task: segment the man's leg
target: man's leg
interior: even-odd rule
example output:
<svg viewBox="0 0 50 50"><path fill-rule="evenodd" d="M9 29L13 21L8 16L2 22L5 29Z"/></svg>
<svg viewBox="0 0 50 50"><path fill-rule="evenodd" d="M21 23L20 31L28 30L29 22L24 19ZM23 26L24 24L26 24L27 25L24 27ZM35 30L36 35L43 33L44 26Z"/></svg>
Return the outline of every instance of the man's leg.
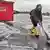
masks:
<svg viewBox="0 0 50 50"><path fill-rule="evenodd" d="M40 32L40 28L41 28L39 23L38 22L36 27L35 27L37 32L36 35L37 38L39 38Z"/></svg>
<svg viewBox="0 0 50 50"><path fill-rule="evenodd" d="M38 25L33 21L32 20L33 27L31 29L31 33L35 35L37 32L35 27Z"/></svg>

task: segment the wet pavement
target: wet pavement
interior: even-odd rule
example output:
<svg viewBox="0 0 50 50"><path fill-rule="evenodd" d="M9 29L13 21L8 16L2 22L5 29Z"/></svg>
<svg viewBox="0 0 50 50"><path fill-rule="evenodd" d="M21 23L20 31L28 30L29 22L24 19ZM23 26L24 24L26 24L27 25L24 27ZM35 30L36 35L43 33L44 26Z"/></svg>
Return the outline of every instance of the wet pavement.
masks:
<svg viewBox="0 0 50 50"><path fill-rule="evenodd" d="M9 37L8 40L2 42L0 42L0 50L20 50L21 49L22 50L23 49L24 50L24 46L25 46L25 48L27 48L27 50L33 50L35 47L37 50L41 50L43 48L44 50L50 50L50 46L47 46L46 43L47 42L46 36L44 32L42 32L43 33L43 35L42 34L39 36L39 39L35 37L33 37L28 35L28 29L25 28L25 26L27 26L27 25L31 25L31 22L28 19L27 15L26 16L27 18L24 19L24 17L23 17L24 15L17 15L17 22L16 23L14 23L14 27L8 27L8 30L6 31L6 33L9 33L5 35L7 39L8 36L7 36L10 33L10 36ZM31 49L29 49L29 47L32 47ZM18 31L16 31L16 28ZM9 46L9 47L6 47L6 46ZM20 17L22 17L21 19ZM20 20L19 22L18 20ZM23 28L22 26L24 26ZM23 20L25 20L23 21ZM1 46L1 45L3 45ZM14 45L12 46L12 45ZM21 46L23 46L21 47ZM12 47L10 48L10 47ZM19 48L21 48L19 49ZM12 30L13 29L13 30ZM9 31L8 30L9 30ZM11 31L10 31L11 30ZM5 32L4 32L5 33ZM18 46L18 47L17 47ZM19 46L20 46L20 47ZM32 48L33 48L33 49ZM25 50L26 50L26 49Z"/></svg>
<svg viewBox="0 0 50 50"><path fill-rule="evenodd" d="M28 36L28 39L30 40L32 47L34 47L34 48L38 48L38 50L40 50L42 47L44 50L50 50L50 46L47 46L46 43L47 42L47 38L44 32L42 31L42 34L40 35L39 39L38 39L35 37L32 38L32 37ZM17 14L17 15L15 15L15 19L16 19L16 21L18 21L17 23L18 23L18 26L20 26L21 29L21 31L23 34L27 34L27 29L24 29L24 28L27 28L25 26L32 25L31 21L30 21L30 17L29 14ZM14 24L14 25L16 28L19 28L19 27L17 27L17 24ZM21 26L24 26L24 28L22 27ZM18 22L19 22L19 23ZM40 48L40 49L39 48Z"/></svg>

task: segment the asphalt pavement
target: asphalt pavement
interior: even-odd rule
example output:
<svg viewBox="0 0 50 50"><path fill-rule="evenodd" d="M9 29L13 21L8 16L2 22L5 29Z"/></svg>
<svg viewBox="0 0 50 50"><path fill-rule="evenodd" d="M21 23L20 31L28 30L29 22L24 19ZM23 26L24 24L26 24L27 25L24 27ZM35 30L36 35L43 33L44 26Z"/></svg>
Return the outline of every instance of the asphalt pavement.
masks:
<svg viewBox="0 0 50 50"><path fill-rule="evenodd" d="M32 24L30 20L30 15L29 14L17 14L17 15L15 15L15 18L18 24L14 24L15 27L20 29L21 28L21 31L23 34L27 34L28 32L27 32L27 29L24 29L24 28L27 28L25 26L27 26L28 27L28 25L31 25ZM42 49L43 48L44 50L50 50L50 46L47 46L46 43L47 42L47 37L46 34L43 31L41 31L42 32L38 40L36 37L34 37L32 38L31 36L28 36L28 38L31 41L31 44L34 48L38 48L38 50ZM24 26L24 28L22 28L21 26ZM18 22L19 22L19 23ZM20 26L20 27L19 27Z"/></svg>
<svg viewBox="0 0 50 50"><path fill-rule="evenodd" d="M12 47L13 49L12 50L20 50L20 49L22 50L21 48L20 49L17 49L17 47L16 46L21 46L22 45L22 46L27 46L28 47L29 46L29 47L36 48L37 50L41 50L44 49L44 50L50 50L50 46L48 46L46 45L47 39L45 33L42 31L41 35L39 36L39 38L33 37L28 35L28 29L25 29L25 26L31 25L31 22L28 19L29 18L29 15L26 14L26 15L24 15L23 14L21 15L20 14L15 16L17 16L16 18L18 18L16 19L17 22L16 23L14 23L14 28L12 29L16 28L20 30L19 34L16 34L15 32L12 31L14 34L9 37L9 41L5 42L11 46L11 44L13 44L13 47L15 43L15 47L14 48ZM11 50L12 49L5 46L0 46L0 50ZM27 50L29 50L29 49L27 48ZM23 28L22 26L24 26ZM22 18L21 18L22 17ZM4 42L4 41L3 41ZM16 48L15 47L16 47ZM23 47L24 48L24 47ZM24 50L24 49L23 49ZM25 49L26 50L26 49ZM31 49L30 50L31 50ZM33 50L33 49L32 49Z"/></svg>
<svg viewBox="0 0 50 50"><path fill-rule="evenodd" d="M39 36L39 40L38 38L29 36L30 35L26 36L29 38L27 38L31 44L32 47L34 48L38 48L38 50L42 49L46 49L49 50L50 48L47 47L46 43L47 41L46 36L44 32L41 32L43 33ZM28 30L26 29L24 28L26 27L22 28L21 27L20 25L21 31L21 33L25 34L23 35L28 34Z"/></svg>

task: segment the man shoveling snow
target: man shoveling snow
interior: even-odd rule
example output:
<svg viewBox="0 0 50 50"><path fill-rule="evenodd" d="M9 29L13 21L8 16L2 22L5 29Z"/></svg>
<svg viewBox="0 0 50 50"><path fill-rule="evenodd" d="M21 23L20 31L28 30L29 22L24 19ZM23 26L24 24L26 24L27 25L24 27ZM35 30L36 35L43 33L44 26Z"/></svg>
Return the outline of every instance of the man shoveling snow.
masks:
<svg viewBox="0 0 50 50"><path fill-rule="evenodd" d="M42 13L41 12L42 8L41 4L38 4L35 9L33 9L30 13L30 18L33 25L33 27L31 29L31 34L36 36L37 38L39 34L40 34L39 29L39 28L42 24L41 25L42 21ZM37 30L37 28L38 28L38 29Z"/></svg>

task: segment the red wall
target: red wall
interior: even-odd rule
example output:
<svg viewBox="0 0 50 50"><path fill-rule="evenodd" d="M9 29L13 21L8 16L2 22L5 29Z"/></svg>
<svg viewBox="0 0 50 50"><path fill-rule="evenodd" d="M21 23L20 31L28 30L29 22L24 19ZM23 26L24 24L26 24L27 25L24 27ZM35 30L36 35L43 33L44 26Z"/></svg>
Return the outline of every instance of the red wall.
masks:
<svg viewBox="0 0 50 50"><path fill-rule="evenodd" d="M13 3L11 2L0 2L0 20L11 21L13 20Z"/></svg>

